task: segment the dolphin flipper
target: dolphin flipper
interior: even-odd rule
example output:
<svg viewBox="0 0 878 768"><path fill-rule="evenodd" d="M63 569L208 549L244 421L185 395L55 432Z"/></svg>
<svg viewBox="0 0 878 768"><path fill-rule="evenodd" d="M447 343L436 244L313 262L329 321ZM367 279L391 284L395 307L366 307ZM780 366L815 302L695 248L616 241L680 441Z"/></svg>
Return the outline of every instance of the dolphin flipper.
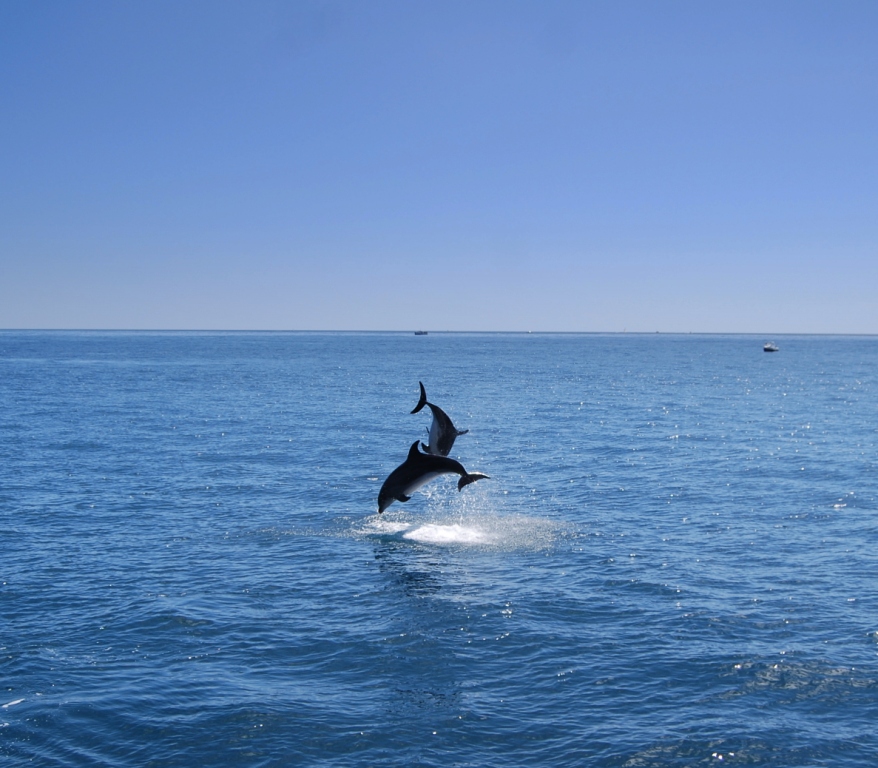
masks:
<svg viewBox="0 0 878 768"><path fill-rule="evenodd" d="M457 436L460 436L468 433L470 429L458 430L456 429Z"/></svg>
<svg viewBox="0 0 878 768"><path fill-rule="evenodd" d="M418 403L414 409L409 413L413 414L418 413L427 403L426 392L423 384L419 382L420 391L420 395Z"/></svg>

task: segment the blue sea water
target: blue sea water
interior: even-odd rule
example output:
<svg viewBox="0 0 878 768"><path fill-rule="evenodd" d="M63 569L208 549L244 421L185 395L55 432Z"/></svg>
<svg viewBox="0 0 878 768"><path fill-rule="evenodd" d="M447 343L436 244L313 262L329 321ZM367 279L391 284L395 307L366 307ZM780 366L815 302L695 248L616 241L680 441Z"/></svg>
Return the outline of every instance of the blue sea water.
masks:
<svg viewBox="0 0 878 768"><path fill-rule="evenodd" d="M874 766L878 759L878 338L781 336L773 355L753 336L475 334L38 332L0 332L0 763L11 766L648 766ZM462 430L451 455L490 478L456 491L456 475L441 478L378 516L377 489L431 422L428 410L412 416L420 382Z"/></svg>

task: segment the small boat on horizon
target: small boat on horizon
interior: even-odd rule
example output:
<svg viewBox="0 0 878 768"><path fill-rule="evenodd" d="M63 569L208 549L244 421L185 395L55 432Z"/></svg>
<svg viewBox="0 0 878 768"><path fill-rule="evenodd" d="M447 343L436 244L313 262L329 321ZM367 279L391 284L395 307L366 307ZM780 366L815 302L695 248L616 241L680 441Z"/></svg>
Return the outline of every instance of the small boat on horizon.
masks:
<svg viewBox="0 0 878 768"><path fill-rule="evenodd" d="M419 331L415 331L414 334L415 335L421 336L422 335L428 335L428 331L420 330Z"/></svg>
<svg viewBox="0 0 878 768"><path fill-rule="evenodd" d="M765 343L763 348L764 352L774 352L779 351L779 347L774 344L775 343L769 342Z"/></svg>

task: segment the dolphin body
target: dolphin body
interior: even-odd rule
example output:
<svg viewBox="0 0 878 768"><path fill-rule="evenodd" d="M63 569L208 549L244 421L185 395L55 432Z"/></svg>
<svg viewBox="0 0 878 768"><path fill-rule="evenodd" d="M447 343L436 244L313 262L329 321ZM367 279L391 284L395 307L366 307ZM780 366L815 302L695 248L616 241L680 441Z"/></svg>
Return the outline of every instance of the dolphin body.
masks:
<svg viewBox="0 0 878 768"><path fill-rule="evenodd" d="M411 412L413 414L418 413L426 404L431 410L434 417L429 431L428 444L422 444L424 450L431 454L446 457L450 452L457 437L466 433L470 430L459 430L455 427L450 418L441 408L427 401L424 385L419 381L420 391L419 402Z"/></svg>
<svg viewBox="0 0 878 768"><path fill-rule="evenodd" d="M458 482L458 491L467 485L481 479L488 479L487 475L479 473L468 473L458 461L446 457L421 453L418 447L419 441L415 441L411 446L406 460L389 475L382 485L378 497L378 509L379 515L395 501L407 502L415 491L442 474L457 474L461 476Z"/></svg>

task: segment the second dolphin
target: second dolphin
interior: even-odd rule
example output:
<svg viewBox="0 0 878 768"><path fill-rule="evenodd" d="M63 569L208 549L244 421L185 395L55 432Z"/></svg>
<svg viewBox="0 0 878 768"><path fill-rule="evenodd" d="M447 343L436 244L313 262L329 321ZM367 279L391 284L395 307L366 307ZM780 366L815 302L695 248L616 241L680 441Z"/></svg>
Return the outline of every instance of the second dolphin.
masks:
<svg viewBox="0 0 878 768"><path fill-rule="evenodd" d="M417 413L426 405L431 409L433 417L432 423L428 431L429 433L428 444L421 444L428 453L444 457L448 456L457 437L466 433L470 430L459 430L455 427L450 418L441 408L427 401L424 385L419 381L420 397L417 406L410 412L413 414Z"/></svg>

